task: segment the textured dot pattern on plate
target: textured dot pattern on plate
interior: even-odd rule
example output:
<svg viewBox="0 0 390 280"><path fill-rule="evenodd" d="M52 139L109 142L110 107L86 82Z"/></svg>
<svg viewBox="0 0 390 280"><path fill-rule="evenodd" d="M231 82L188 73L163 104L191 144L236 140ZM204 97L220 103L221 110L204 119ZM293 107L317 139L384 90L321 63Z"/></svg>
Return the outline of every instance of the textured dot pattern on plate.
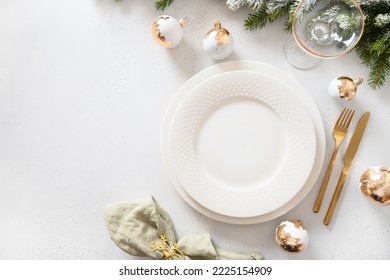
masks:
<svg viewBox="0 0 390 280"><path fill-rule="evenodd" d="M171 156L173 169L182 186L191 197L203 206L214 212L233 217L250 217L268 213L282 206L297 194L306 181L312 169L316 147L315 130L307 108L301 105L289 88L270 76L248 71L234 71L213 77L205 81L191 91L177 110L171 125L169 140L169 152ZM220 151L205 160L201 144L202 138L210 139L214 137L202 136L205 129L217 115L225 115L225 122L222 117L214 126L219 132L214 133L216 137L214 147L222 147ZM239 119L243 127L252 116L256 116L255 109L249 110L249 103L258 109L257 116L264 116L254 121L245 130L231 129L233 121ZM278 160L274 161L273 172L263 172L259 166L272 162L272 154L266 154L268 150L278 151L278 145L283 153L277 153ZM231 171L246 162L248 167L240 170L252 169L252 174L248 173L232 175ZM243 140L254 138L258 144L248 151L243 151L248 148ZM232 111L242 112L229 117L226 111L228 106L234 106ZM234 160L233 154L239 155L241 152L248 155L242 159ZM248 181L237 179L247 177L251 178ZM216 162L210 165L203 164L208 161ZM230 154L231 163L226 161ZM278 134L282 139L274 139ZM205 150L212 150L206 145ZM232 127L240 128L239 124ZM261 161L257 160L262 154ZM256 178L253 174L260 174ZM207 143L214 141L203 141Z"/></svg>

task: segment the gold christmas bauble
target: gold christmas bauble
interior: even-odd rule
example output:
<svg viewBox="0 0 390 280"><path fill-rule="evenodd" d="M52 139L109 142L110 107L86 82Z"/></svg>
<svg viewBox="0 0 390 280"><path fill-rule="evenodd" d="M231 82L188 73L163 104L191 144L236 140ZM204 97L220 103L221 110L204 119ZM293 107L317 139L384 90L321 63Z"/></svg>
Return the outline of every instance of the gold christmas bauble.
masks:
<svg viewBox="0 0 390 280"><path fill-rule="evenodd" d="M363 174L360 179L360 188L362 193L364 197L368 199L369 201L379 205L390 205L390 168L383 166L378 166L367 169Z"/></svg>
<svg viewBox="0 0 390 280"><path fill-rule="evenodd" d="M181 42L183 35L183 28L188 20L182 19L178 20L170 16L166 15L162 15L155 20L152 25L152 35L154 40L161 46L167 48L173 48L177 46Z"/></svg>
<svg viewBox="0 0 390 280"><path fill-rule="evenodd" d="M226 29L221 27L221 23L217 20L214 24L214 28L207 32L203 39L203 47L205 52L212 58L217 60L226 58L228 56L233 52L234 42L232 34Z"/></svg>
<svg viewBox="0 0 390 280"><path fill-rule="evenodd" d="M333 97L340 99L340 98L349 101L356 97L358 85L359 86L364 81L363 78L352 79L352 78L345 76L341 76L331 81L329 85L328 90L329 94Z"/></svg>
<svg viewBox="0 0 390 280"><path fill-rule="evenodd" d="M305 249L308 244L309 240L309 236L307 231L304 227L303 222L298 220L292 221L284 221L277 227L275 231L275 235L276 241L279 247L284 251L290 253L297 253L301 252Z"/></svg>

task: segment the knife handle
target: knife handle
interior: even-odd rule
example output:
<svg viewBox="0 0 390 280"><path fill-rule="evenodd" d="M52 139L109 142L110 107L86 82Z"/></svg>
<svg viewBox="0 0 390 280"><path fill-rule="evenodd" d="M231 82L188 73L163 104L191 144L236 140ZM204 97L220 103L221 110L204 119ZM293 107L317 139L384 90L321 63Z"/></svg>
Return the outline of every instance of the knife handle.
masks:
<svg viewBox="0 0 390 280"><path fill-rule="evenodd" d="M344 166L343 171L342 171L334 193L330 204L324 220L323 222L325 225L329 225L333 215L340 196L346 180L348 172L348 171Z"/></svg>

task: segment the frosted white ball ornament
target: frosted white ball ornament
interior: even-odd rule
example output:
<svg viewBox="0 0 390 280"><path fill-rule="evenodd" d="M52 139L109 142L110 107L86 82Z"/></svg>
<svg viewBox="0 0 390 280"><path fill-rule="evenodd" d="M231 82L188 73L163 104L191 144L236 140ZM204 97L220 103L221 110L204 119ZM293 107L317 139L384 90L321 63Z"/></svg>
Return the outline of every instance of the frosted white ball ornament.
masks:
<svg viewBox="0 0 390 280"><path fill-rule="evenodd" d="M173 17L166 15L162 15L155 20L152 25L152 35L155 41L161 46L167 48L173 48L179 45L182 39L183 35L183 28L188 20L184 19L177 20Z"/></svg>
<svg viewBox="0 0 390 280"><path fill-rule="evenodd" d="M209 31L203 38L203 47L205 52L212 58L216 60L223 59L227 57L232 53L234 46L234 40L232 34L227 30L221 27L221 23L217 20L214 24L214 28Z"/></svg>

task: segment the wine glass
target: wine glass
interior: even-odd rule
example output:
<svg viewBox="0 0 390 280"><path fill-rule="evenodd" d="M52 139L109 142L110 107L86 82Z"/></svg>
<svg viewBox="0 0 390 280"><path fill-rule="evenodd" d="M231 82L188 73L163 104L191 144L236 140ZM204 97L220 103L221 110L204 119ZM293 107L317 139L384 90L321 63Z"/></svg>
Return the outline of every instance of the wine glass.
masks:
<svg viewBox="0 0 390 280"><path fill-rule="evenodd" d="M292 31L293 35L286 41L285 48L286 57L290 64L299 69L310 69L319 63L321 59L329 59L339 57L347 53L354 48L362 36L364 28L364 16L360 7L355 0L302 0L298 5L294 13L292 27Z"/></svg>

